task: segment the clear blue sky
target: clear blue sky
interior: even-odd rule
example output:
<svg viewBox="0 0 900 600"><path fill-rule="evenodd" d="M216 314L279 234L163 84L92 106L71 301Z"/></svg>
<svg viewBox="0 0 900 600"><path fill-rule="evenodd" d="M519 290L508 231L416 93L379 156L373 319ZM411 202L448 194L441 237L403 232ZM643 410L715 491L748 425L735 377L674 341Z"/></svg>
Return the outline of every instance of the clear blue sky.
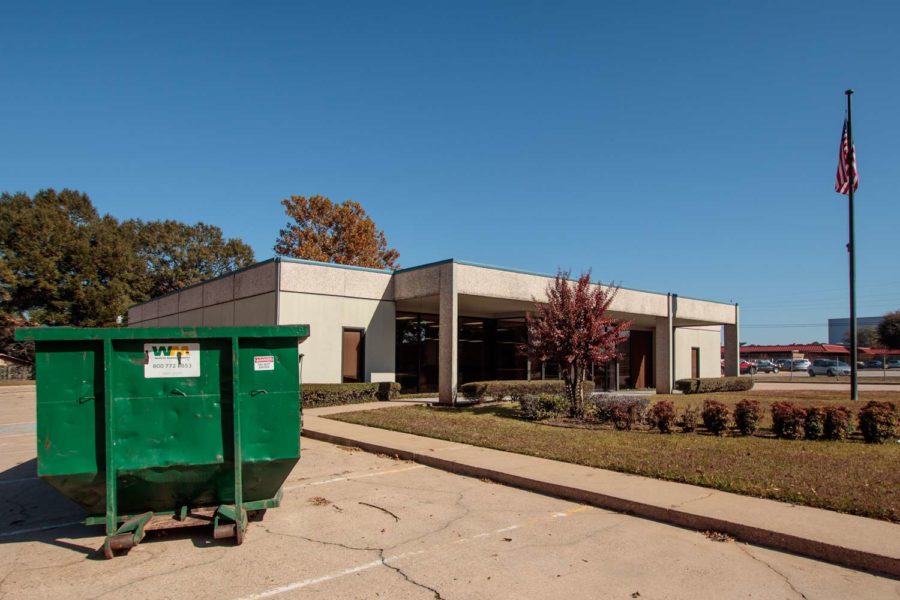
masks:
<svg viewBox="0 0 900 600"><path fill-rule="evenodd" d="M847 315L846 200L832 190L847 86L855 88L854 125L861 180L857 202L860 317L900 308L899 230L900 226L900 3L807 2L608 3L474 2L167 3L5 3L0 9L0 190L34 192L47 186L87 191L100 210L122 218L204 220L252 244L259 259L269 257L284 216L278 200L294 193L360 201L385 231L406 266L451 257L544 272L592 268L596 280L684 295L741 302L744 340L754 343L826 340L826 318Z"/></svg>

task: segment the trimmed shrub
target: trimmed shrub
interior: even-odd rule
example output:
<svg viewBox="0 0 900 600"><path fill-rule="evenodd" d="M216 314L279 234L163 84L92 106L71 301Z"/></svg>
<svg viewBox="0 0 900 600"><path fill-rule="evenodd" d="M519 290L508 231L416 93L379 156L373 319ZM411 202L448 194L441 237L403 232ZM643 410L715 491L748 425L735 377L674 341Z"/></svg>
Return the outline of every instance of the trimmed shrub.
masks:
<svg viewBox="0 0 900 600"><path fill-rule="evenodd" d="M728 424L729 411L726 405L718 400L709 399L704 401L703 408L701 414L705 429L719 436L727 428Z"/></svg>
<svg viewBox="0 0 900 600"><path fill-rule="evenodd" d="M804 421L804 437L808 440L817 440L822 438L824 433L824 421L825 417L823 409L816 407L811 407L806 409L806 413Z"/></svg>
<svg viewBox="0 0 900 600"><path fill-rule="evenodd" d="M897 432L898 411L897 406L889 402L870 401L861 408L857 416L859 429L866 443L882 443L896 436Z"/></svg>
<svg viewBox="0 0 900 600"><path fill-rule="evenodd" d="M399 397L400 385L394 382L379 382L375 383L310 384L302 384L302 407L311 408L389 400Z"/></svg>
<svg viewBox="0 0 900 600"><path fill-rule="evenodd" d="M847 407L841 406L827 406L823 409L824 413L824 420L823 435L824 439L838 441L846 439L852 432L852 413Z"/></svg>
<svg viewBox="0 0 900 600"><path fill-rule="evenodd" d="M569 402L565 397L557 394L529 394L525 395L519 400L521 416L528 420L537 421L560 416L568 413L569 409Z"/></svg>
<svg viewBox="0 0 900 600"><path fill-rule="evenodd" d="M591 397L588 405L590 414L593 420L602 423L611 423L618 429L630 429L642 421L649 405L649 398L641 396L634 396L602 394Z"/></svg>
<svg viewBox="0 0 900 600"><path fill-rule="evenodd" d="M734 412L734 418L735 426L742 435L747 436L751 435L757 430L759 421L761 420L761 411L759 402L755 400L744 399L740 401L735 405Z"/></svg>
<svg viewBox="0 0 900 600"><path fill-rule="evenodd" d="M753 387L753 379L746 377L720 377L717 378L682 379L677 381L675 385L676 389L686 394L740 391L750 391Z"/></svg>
<svg viewBox="0 0 900 600"><path fill-rule="evenodd" d="M634 402L615 402L612 407L612 423L617 430L631 430L636 425L642 421L643 411L638 403Z"/></svg>
<svg viewBox="0 0 900 600"><path fill-rule="evenodd" d="M685 408L681 416L681 428L682 432L686 433L695 432L699 419L699 408L693 405L687 405Z"/></svg>
<svg viewBox="0 0 900 600"><path fill-rule="evenodd" d="M785 439L798 439L803 435L805 425L806 413L805 409L791 402L776 402L771 405L771 409L773 424L772 428L777 438Z"/></svg>
<svg viewBox="0 0 900 600"><path fill-rule="evenodd" d="M676 413L674 405L671 401L665 400L656 403L650 410L647 417L647 421L650 426L658 429L662 433L671 433L676 421Z"/></svg>
<svg viewBox="0 0 900 600"><path fill-rule="evenodd" d="M554 394L565 396L565 385L563 380L499 380L465 383L460 386L461 393L467 399L481 402L490 399L496 401L501 401L508 397L511 401L519 401L526 395ZM582 384L586 399L594 391L594 382L585 380Z"/></svg>

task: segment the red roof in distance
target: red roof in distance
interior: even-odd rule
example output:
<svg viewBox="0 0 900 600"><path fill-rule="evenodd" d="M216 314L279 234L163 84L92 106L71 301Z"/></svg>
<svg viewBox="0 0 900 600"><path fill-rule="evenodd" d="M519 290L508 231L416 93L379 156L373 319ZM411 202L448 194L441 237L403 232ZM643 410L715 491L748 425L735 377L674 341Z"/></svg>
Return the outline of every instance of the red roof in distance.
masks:
<svg viewBox="0 0 900 600"><path fill-rule="evenodd" d="M740 347L740 354L763 353L811 353L845 355L849 354L849 347L844 345L836 344L787 344L785 345L744 345ZM900 355L900 349L867 348L862 347L858 348L858 355L870 356Z"/></svg>

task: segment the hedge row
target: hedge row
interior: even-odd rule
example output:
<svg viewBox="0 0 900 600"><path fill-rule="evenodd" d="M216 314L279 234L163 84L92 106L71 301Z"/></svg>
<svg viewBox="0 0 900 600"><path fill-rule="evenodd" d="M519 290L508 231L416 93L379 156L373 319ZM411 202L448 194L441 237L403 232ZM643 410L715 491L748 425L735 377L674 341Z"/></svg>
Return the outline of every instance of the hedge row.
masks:
<svg viewBox="0 0 900 600"><path fill-rule="evenodd" d="M852 433L853 423L851 410L844 406L806 407L788 402L777 402L772 404L773 431L778 438L817 440L817 439L840 440L846 439ZM859 431L866 443L883 443L898 436L900 420L900 409L891 402L868 401L857 413L857 423Z"/></svg>
<svg viewBox="0 0 900 600"><path fill-rule="evenodd" d="M489 398L493 400L502 400L508 397L514 401L520 401L525 395L556 394L565 394L565 386L563 380L500 380L496 381L469 382L460 386L460 390L465 398L470 400L481 401ZM584 396L589 396L594 388L593 381L583 381Z"/></svg>
<svg viewBox="0 0 900 600"><path fill-rule="evenodd" d="M395 399L399 396L400 384L393 382L380 382L376 383L310 384L303 384L302 389L302 407L311 408L370 402Z"/></svg>
<svg viewBox="0 0 900 600"><path fill-rule="evenodd" d="M776 437L784 439L831 440L846 440L853 431L853 413L848 407L837 405L821 407L811 407L789 402L775 402L770 407L772 418L772 430ZM724 402L713 399L704 400L699 415L706 430L716 435L722 435L731 426L743 436L754 435L762 418L762 411L759 401L748 399L742 400L735 405L732 413ZM866 443L883 443L900 435L900 408L893 403L870 401L859 410L856 417L860 434ZM670 433L677 421L675 407L671 401L661 400L652 407L645 417L646 423L664 433ZM688 432L696 429L697 419L696 407L687 406L682 415L682 431Z"/></svg>
<svg viewBox="0 0 900 600"><path fill-rule="evenodd" d="M752 378L744 377L721 377L717 378L682 379L677 381L675 385L676 389L686 394L741 391L747 391L753 388L753 382Z"/></svg>

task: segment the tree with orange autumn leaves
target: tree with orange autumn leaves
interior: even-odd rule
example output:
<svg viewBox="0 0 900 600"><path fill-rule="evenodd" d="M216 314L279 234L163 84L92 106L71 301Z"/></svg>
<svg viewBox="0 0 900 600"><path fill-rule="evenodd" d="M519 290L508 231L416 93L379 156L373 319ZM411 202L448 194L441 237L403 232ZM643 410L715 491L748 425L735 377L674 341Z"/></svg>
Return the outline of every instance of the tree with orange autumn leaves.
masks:
<svg viewBox="0 0 900 600"><path fill-rule="evenodd" d="M281 201L290 220L280 232L274 248L279 255L316 261L383 269L397 269L399 253L396 249L388 248L384 232L378 228L359 203L349 200L337 204L323 196L315 195L310 197L294 196Z"/></svg>

